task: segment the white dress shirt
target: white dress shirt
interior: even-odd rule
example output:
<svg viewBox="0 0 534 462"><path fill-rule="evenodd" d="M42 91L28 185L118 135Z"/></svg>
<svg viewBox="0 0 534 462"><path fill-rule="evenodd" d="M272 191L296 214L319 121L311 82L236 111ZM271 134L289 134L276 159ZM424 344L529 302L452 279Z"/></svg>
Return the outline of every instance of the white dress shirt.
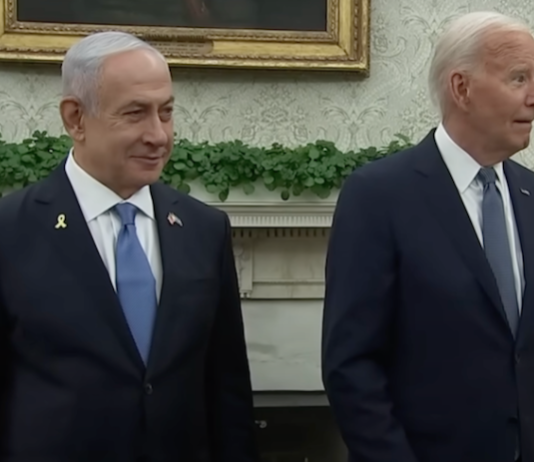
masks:
<svg viewBox="0 0 534 462"><path fill-rule="evenodd" d="M159 241L152 199L149 186L144 187L125 201L119 196L87 173L77 164L71 151L66 162L65 170L100 255L107 270L114 288L116 289L116 279L115 250L117 238L121 227L121 221L117 214L112 210L115 205L124 202L128 202L134 205L139 209L135 221L138 238L148 258L156 283L158 302L162 283L162 267Z"/></svg>
<svg viewBox="0 0 534 462"><path fill-rule="evenodd" d="M483 246L482 227L482 213L483 185L476 177L482 167L476 160L455 143L447 133L441 123L435 133L435 140L445 163L457 188L481 244ZM519 309L521 310L524 286L523 261L514 213L507 182L502 163L494 165L497 178L497 187L501 194L503 201L508 234Z"/></svg>

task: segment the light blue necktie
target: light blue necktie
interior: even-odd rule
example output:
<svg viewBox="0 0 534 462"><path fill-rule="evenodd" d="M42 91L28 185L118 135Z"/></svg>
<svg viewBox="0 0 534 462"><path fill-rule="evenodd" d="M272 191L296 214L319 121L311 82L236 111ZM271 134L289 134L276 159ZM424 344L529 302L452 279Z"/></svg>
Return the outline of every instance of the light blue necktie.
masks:
<svg viewBox="0 0 534 462"><path fill-rule="evenodd" d="M147 257L138 239L135 224L135 217L138 210L133 204L127 203L116 204L115 209L121 220L121 229L118 236L116 248L116 279L117 293L132 334L142 358L146 366L150 349L152 333L157 304L156 289L156 283Z"/></svg>
<svg viewBox="0 0 534 462"><path fill-rule="evenodd" d="M519 308L508 235L502 197L496 185L496 171L492 168L482 168L478 175L484 187L484 192L482 206L482 223L484 250L495 277L506 315L512 332L515 338L519 322Z"/></svg>

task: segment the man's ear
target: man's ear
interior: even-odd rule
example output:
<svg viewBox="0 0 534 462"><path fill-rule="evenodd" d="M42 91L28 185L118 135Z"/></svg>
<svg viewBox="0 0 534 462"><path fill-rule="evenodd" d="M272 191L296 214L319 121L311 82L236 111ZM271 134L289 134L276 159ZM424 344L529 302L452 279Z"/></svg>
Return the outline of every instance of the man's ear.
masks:
<svg viewBox="0 0 534 462"><path fill-rule="evenodd" d="M456 72L451 73L449 81L450 92L452 100L458 108L465 111L468 108L470 100L470 88L471 80L467 74L460 72L454 71Z"/></svg>
<svg viewBox="0 0 534 462"><path fill-rule="evenodd" d="M71 97L64 97L60 103L60 114L65 128L67 132L74 141L80 142L85 139L85 119L84 108L78 99Z"/></svg>

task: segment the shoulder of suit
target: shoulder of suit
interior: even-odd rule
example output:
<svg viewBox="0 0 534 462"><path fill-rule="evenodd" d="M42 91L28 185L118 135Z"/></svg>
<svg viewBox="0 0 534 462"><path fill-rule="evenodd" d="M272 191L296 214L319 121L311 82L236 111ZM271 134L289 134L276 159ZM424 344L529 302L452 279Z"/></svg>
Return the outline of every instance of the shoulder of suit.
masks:
<svg viewBox="0 0 534 462"><path fill-rule="evenodd" d="M0 220L3 221L8 220L17 216L21 209L31 198L35 197L35 193L40 186L42 180L40 181L17 190L9 192L0 198Z"/></svg>
<svg viewBox="0 0 534 462"><path fill-rule="evenodd" d="M181 207L187 207L193 214L202 216L209 219L210 218L218 220L225 219L227 218L227 213L214 206L208 204L192 196L171 187L163 183L159 182L155 186L164 190L165 194L180 201Z"/></svg>
<svg viewBox="0 0 534 462"><path fill-rule="evenodd" d="M349 176L346 180L356 180L357 178L367 180L377 186L381 184L390 184L393 182L399 181L406 177L406 174L411 173L417 160L421 155L421 151L418 146L414 146L370 162L356 168Z"/></svg>
<svg viewBox="0 0 534 462"><path fill-rule="evenodd" d="M528 168L527 167L512 159L510 159L507 161L513 168L513 169L527 181L534 183L534 172L532 169Z"/></svg>

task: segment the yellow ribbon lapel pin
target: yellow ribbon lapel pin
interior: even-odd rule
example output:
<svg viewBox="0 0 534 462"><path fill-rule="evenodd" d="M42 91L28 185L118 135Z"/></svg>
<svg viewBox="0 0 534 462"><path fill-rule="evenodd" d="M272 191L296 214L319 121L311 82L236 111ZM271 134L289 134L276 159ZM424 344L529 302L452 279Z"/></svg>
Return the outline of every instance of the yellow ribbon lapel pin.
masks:
<svg viewBox="0 0 534 462"><path fill-rule="evenodd" d="M57 222L55 226L55 229L62 229L67 228L66 218L65 214L59 214L57 218Z"/></svg>

